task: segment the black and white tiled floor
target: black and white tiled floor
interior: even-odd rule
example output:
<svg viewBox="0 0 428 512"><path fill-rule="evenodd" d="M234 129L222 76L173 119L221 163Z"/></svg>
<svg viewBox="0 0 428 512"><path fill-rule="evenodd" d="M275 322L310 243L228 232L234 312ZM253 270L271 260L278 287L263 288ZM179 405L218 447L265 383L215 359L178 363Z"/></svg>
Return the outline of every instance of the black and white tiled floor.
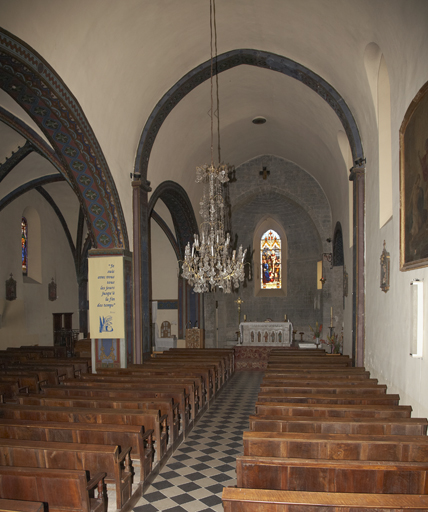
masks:
<svg viewBox="0 0 428 512"><path fill-rule="evenodd" d="M226 385L209 409L198 422L190 434L175 452L154 482L134 508L134 512L203 512L212 511L219 512L223 510L221 498L223 487L236 485L235 458L243 453L242 433L249 428L248 416L254 413L255 404L264 372L237 372Z"/></svg>

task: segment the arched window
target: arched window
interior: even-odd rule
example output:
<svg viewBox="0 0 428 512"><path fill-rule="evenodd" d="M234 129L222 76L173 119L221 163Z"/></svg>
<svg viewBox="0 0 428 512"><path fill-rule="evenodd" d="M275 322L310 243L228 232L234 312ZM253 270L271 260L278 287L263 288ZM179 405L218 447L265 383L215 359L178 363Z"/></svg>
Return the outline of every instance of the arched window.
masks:
<svg viewBox="0 0 428 512"><path fill-rule="evenodd" d="M28 273L28 224L26 218L22 216L21 225L21 242L22 254L21 258L22 262L22 275L27 277Z"/></svg>
<svg viewBox="0 0 428 512"><path fill-rule="evenodd" d="M260 242L260 259L262 268L261 269L261 289L281 289L281 280L282 276L281 267L281 239L277 232L271 229L270 229L262 235Z"/></svg>

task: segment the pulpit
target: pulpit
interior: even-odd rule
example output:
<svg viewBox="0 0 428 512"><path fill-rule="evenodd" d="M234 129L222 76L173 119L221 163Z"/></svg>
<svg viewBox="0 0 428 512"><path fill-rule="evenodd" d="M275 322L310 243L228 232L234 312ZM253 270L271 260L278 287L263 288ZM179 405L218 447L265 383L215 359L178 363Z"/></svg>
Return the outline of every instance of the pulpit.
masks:
<svg viewBox="0 0 428 512"><path fill-rule="evenodd" d="M204 348L204 330L202 329L196 328L192 328L190 329L186 329L186 348Z"/></svg>
<svg viewBox="0 0 428 512"><path fill-rule="evenodd" d="M291 345L292 341L292 326L291 322L244 322L240 324L241 345L259 347L263 346L268 347L287 347Z"/></svg>

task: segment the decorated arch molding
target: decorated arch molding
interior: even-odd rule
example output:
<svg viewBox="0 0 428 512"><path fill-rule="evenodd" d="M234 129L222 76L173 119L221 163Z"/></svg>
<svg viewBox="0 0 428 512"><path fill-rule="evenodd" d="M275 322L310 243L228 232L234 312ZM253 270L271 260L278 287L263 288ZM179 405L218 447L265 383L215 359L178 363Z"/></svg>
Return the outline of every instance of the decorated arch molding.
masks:
<svg viewBox="0 0 428 512"><path fill-rule="evenodd" d="M34 121L46 136L62 165L62 171L77 195L84 211L93 247L105 249L120 248L129 249L129 245L125 222L118 194L109 169L97 140L79 104L62 80L42 57L22 41L3 29L0 29L0 87L14 99Z"/></svg>
<svg viewBox="0 0 428 512"><path fill-rule="evenodd" d="M148 210L148 215L151 216L156 203L160 199L164 202L171 214L173 220L176 239L180 259L184 259L184 253L186 244L193 241L193 235L198 232L198 228L192 205L185 190L178 184L172 181L165 181L158 186L150 198Z"/></svg>
<svg viewBox="0 0 428 512"><path fill-rule="evenodd" d="M364 154L358 128L352 113L341 95L327 82L321 77L304 66L288 58L268 52L251 49L238 49L217 56L217 63L214 72L219 73L233 68L240 65L249 65L263 68L282 73L299 81L313 90L332 108L340 120L348 139L354 162L364 160ZM135 168L135 172L141 173L141 176L147 179L148 164L152 148L158 132L168 115L179 102L183 98L199 85L210 78L210 61L206 61L182 77L160 100L152 112L143 130L138 147Z"/></svg>

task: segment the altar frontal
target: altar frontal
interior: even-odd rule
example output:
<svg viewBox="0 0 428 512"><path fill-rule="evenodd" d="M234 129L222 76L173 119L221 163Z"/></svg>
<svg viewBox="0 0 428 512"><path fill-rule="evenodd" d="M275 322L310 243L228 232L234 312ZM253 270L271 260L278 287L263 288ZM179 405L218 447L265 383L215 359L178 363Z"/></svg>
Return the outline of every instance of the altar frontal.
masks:
<svg viewBox="0 0 428 512"><path fill-rule="evenodd" d="M264 346L287 347L291 346L292 340L292 324L288 321L283 322L246 322L240 323L240 336L241 344L245 346Z"/></svg>

